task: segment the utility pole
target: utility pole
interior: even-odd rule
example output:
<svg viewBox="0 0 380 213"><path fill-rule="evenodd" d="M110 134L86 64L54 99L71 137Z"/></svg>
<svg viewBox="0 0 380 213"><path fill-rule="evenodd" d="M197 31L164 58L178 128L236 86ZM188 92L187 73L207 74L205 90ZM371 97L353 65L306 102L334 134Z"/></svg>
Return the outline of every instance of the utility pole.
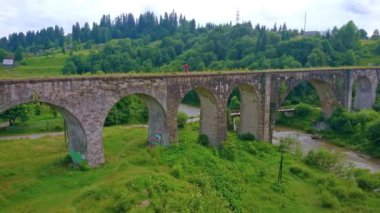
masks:
<svg viewBox="0 0 380 213"><path fill-rule="evenodd" d="M240 19L240 15L239 10L237 10L236 17L236 24L239 24Z"/></svg>
<svg viewBox="0 0 380 213"><path fill-rule="evenodd" d="M306 32L306 17L307 19L306 15L306 11L305 10L304 23L304 32Z"/></svg>

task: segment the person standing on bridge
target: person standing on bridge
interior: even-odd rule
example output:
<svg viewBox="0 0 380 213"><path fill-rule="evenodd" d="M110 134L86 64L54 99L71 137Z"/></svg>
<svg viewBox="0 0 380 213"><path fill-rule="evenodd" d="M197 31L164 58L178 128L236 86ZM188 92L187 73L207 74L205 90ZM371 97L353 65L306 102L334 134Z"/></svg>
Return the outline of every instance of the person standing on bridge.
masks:
<svg viewBox="0 0 380 213"><path fill-rule="evenodd" d="M185 63L183 66L184 72L188 72L189 66L189 65Z"/></svg>

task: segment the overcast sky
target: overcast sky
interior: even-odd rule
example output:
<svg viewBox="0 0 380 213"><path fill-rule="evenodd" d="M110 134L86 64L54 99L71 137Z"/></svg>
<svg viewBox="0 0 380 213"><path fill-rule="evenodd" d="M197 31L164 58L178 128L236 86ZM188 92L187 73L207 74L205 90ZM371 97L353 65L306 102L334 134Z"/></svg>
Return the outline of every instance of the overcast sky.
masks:
<svg viewBox="0 0 380 213"><path fill-rule="evenodd" d="M63 27L66 34L71 32L72 25L78 20L82 27L85 22L98 22L103 14L110 14L112 18L122 13L131 12L137 17L141 12L152 11L157 15L174 10L185 15L189 19L194 18L200 25L209 22L216 23L236 23L236 14L239 9L241 22L250 20L253 24L259 23L272 27L274 23L281 24L286 22L288 28L297 29L303 29L305 12L307 13L306 31L314 30L323 31L336 26L340 27L352 19L359 28L365 29L371 35L374 29L380 28L380 0L224 0L120 0L0 0L0 37L6 36L10 33L31 30L36 30L50 26L58 25Z"/></svg>

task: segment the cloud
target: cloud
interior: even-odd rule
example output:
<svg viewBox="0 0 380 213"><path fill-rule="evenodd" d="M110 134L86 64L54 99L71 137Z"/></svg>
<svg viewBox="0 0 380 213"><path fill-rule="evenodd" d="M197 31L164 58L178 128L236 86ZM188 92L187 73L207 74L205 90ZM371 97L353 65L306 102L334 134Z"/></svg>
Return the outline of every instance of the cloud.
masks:
<svg viewBox="0 0 380 213"><path fill-rule="evenodd" d="M5 0L0 0L0 37L5 36L13 32L25 32L29 30L38 30L45 27L57 25L61 26L65 29L65 33L69 33L73 24L78 21L82 27L86 21L87 23L98 22L103 14L110 14L113 19L122 13L133 13L137 18L139 14L149 10L154 11L156 15L161 15L165 12L170 12L174 9L177 13L181 13L189 19L193 18L200 24L204 24L208 22L217 23L235 23L236 11L240 10L240 21L250 21L271 27L274 23L281 24L285 22L289 28L298 29L303 28L304 15L307 11L307 28L310 30L323 30L337 26L341 26L351 19L360 27L364 28L370 32L379 27L378 25L380 18L380 0L288 0L284 1L274 0L236 0L232 1L208 0L141 0L137 1L131 0L18 0L9 1Z"/></svg>
<svg viewBox="0 0 380 213"><path fill-rule="evenodd" d="M361 1L355 0L347 0L342 4L344 5L344 9L352 13L362 15L366 15L370 13L370 7L369 3L371 3L371 1L367 1L367 3Z"/></svg>

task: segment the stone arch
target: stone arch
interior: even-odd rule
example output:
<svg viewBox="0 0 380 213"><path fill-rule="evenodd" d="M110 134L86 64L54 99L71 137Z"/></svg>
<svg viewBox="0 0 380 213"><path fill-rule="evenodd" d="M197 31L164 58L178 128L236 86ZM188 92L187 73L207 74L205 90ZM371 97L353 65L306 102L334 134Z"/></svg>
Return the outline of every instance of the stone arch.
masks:
<svg viewBox="0 0 380 213"><path fill-rule="evenodd" d="M150 144L155 145L169 145L169 136L167 130L166 110L164 109L162 104L154 97L148 94L144 93L131 93L122 96L116 101L110 104L110 105L106 111L106 116L104 116L103 124L104 124L106 117L113 106L123 98L131 95L135 95L141 99L144 102L148 109L148 116L149 114L148 123L148 135L147 140Z"/></svg>
<svg viewBox="0 0 380 213"><path fill-rule="evenodd" d="M357 78L356 78L354 82L355 87L356 91L355 92L355 96L353 104L353 108L354 110L358 110L372 107L374 103L376 97L373 94L373 90L371 82L369 78L365 76L361 76Z"/></svg>
<svg viewBox="0 0 380 213"><path fill-rule="evenodd" d="M68 146L69 152L72 157L79 154L83 160L87 160L86 156L87 152L87 140L86 136L85 131L81 123L76 116L67 109L65 107L59 106L50 102L46 101L41 101L39 102L50 106L57 110L63 117L65 126L67 131L66 135L68 142ZM5 108L0 110L0 113L17 106L23 104L31 103L34 101L25 101L19 100L15 103L13 103ZM80 159L75 159L78 160Z"/></svg>
<svg viewBox="0 0 380 213"><path fill-rule="evenodd" d="M207 135L209 141L209 145L217 147L221 145L220 142L219 132L218 125L218 103L216 97L212 91L204 87L196 87L192 88L188 88L181 98L181 102L186 94L192 90L196 92L199 97L200 101L200 125L199 134ZM179 106L178 104L177 113L178 113Z"/></svg>
<svg viewBox="0 0 380 213"><path fill-rule="evenodd" d="M280 107L292 90L294 90L301 82L305 81L309 82L315 89L317 92L320 99L323 114L325 118L329 118L331 115L335 107L338 106L338 102L333 89L331 85L327 82L319 79L307 79L299 81L298 81L289 88L281 100Z"/></svg>
<svg viewBox="0 0 380 213"><path fill-rule="evenodd" d="M262 118L263 114L261 108L261 102L256 88L248 84L241 84L234 88L239 89L240 95L240 125L239 134L243 134L248 133L252 134L256 136L256 138L262 138L261 130L262 122ZM232 90L228 98L232 94Z"/></svg>

